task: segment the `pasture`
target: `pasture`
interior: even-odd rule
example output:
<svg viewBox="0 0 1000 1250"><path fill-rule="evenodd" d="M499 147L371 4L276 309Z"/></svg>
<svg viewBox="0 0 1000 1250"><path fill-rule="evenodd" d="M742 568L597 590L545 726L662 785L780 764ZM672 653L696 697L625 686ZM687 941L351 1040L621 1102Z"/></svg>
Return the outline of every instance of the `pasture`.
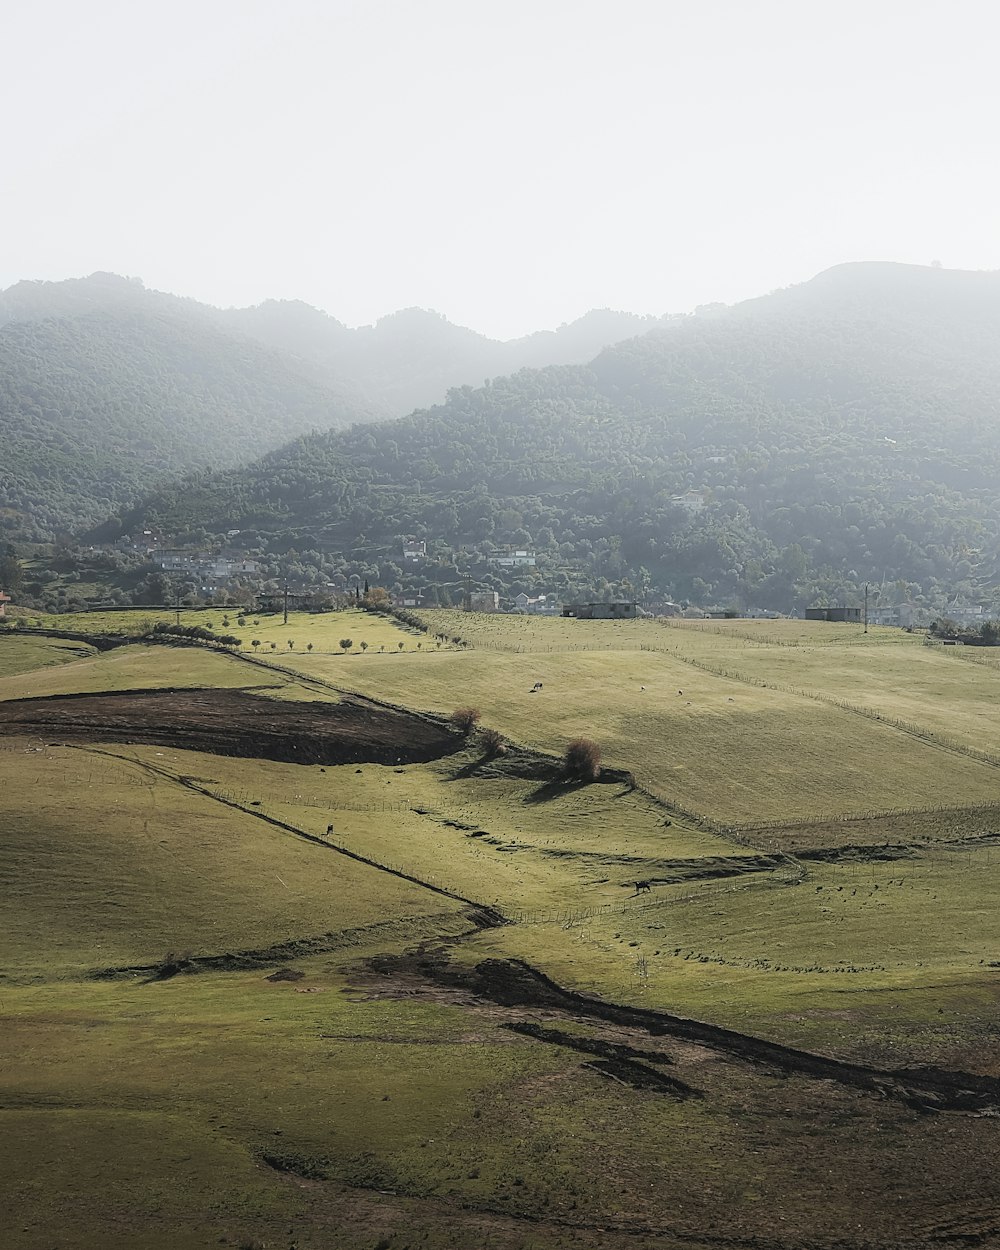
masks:
<svg viewBox="0 0 1000 1250"><path fill-rule="evenodd" d="M260 697L306 703L289 734L349 708L440 745L416 762L375 761L375 738L352 737L353 763L296 764L241 722L194 750L177 723L157 746L101 719L116 702L62 700L59 726L0 736L0 889L5 917L0 986L0 1131L13 1146L0 1188L11 1249L235 1246L349 1250L525 1250L715 1250L734 1241L784 1250L991 1244L1000 1197L993 1169L1000 1076L995 1020L1000 991L1000 777L990 758L994 672L989 658L956 659L901 633L789 622L587 622L432 613L419 637L377 617L312 618L255 663L223 652L142 644L78 657L51 639L0 638L0 700L153 691L231 717ZM558 756L581 733L637 780L577 785L559 779ZM476 734L454 744L442 719L471 703L512 745L495 755ZM72 734L74 707L91 708L86 734ZM333 634L371 644L342 655ZM408 719L378 701L437 716ZM435 647L438 632L470 644Z"/></svg>
<svg viewBox="0 0 1000 1250"><path fill-rule="evenodd" d="M429 645L422 634L399 624L393 618L365 611L360 608L318 613L290 609L286 625L281 612L242 612L237 608L140 608L124 610L42 615L30 619L47 628L94 633L119 633L138 637L149 633L159 624L203 627L219 634L230 634L241 639L242 649L266 656L311 649L334 654L341 654L340 639L350 638L357 652L363 640L372 650L398 651L401 642L404 650ZM255 649L252 644L255 638L260 645Z"/></svg>

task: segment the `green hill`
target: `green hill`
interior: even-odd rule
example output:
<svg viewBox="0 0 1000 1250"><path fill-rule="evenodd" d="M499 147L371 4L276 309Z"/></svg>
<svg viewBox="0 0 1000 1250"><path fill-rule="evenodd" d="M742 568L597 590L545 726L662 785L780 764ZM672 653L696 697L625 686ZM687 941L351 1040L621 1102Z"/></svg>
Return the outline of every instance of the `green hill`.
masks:
<svg viewBox="0 0 1000 1250"><path fill-rule="evenodd" d="M139 281L101 273L62 282L22 282L0 293L0 537L22 541L46 539L103 521L172 474L243 464L297 435L400 414L443 397L450 386L531 363L587 359L607 343L655 324L654 320L621 313L593 313L570 326L502 344L416 308L392 315L371 326L352 331L328 315L299 302L270 301L254 308L224 311L144 287Z"/></svg>
<svg viewBox="0 0 1000 1250"><path fill-rule="evenodd" d="M151 497L131 518L197 534L239 526L275 554L295 548L298 573L334 554L382 582L456 588L464 572L503 590L673 595L778 608L798 606L821 594L854 597L865 580L937 603L956 593L988 597L996 583L1000 453L996 416L1000 402L1000 363L993 348L1000 325L1000 276L895 265L850 265L831 270L809 283L734 307L680 319L601 352L590 365L530 370L450 392L445 404L394 422L305 436L250 467ZM502 580L487 560L504 543L533 548L538 566ZM408 580L396 562L403 533L427 539L430 561Z"/></svg>
<svg viewBox="0 0 1000 1250"><path fill-rule="evenodd" d="M10 537L44 538L105 519L168 474L212 466L223 467L251 459L295 433L347 423L366 413L357 398L320 384L288 357L225 333L198 314L156 305L91 310L78 315L8 322L0 331L0 524Z"/></svg>

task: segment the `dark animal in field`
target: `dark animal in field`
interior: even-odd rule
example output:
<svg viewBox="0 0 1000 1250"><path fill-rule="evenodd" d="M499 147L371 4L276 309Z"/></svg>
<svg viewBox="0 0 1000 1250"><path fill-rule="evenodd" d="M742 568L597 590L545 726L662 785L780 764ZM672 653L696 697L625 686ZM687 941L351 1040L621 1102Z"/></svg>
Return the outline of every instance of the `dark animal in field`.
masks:
<svg viewBox="0 0 1000 1250"><path fill-rule="evenodd" d="M334 832L334 828L333 824L328 824L326 831L328 836Z"/></svg>
<svg viewBox="0 0 1000 1250"><path fill-rule="evenodd" d="M648 880L634 882L635 891L636 895L643 892L651 892L651 882Z"/></svg>
<svg viewBox="0 0 1000 1250"><path fill-rule="evenodd" d="M543 682L536 682L532 688L530 692L533 693L542 689L543 689Z"/></svg>

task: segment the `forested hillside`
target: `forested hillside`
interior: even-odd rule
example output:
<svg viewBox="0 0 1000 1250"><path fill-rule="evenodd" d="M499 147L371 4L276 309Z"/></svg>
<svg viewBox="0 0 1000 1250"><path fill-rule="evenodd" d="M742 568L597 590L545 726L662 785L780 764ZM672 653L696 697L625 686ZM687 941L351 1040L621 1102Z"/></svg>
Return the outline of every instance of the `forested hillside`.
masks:
<svg viewBox="0 0 1000 1250"><path fill-rule="evenodd" d="M939 603L957 593L989 597L996 584L1000 474L1000 366L995 347L1000 326L1000 276L901 266L843 266L803 285L727 310L707 311L604 351L588 366L525 370L479 388L453 389L445 404L402 420L302 438L246 470L214 476L153 497L126 519L158 522L196 536L238 526L271 552L293 552L285 567L303 577L362 567L386 584L455 589L463 572L506 590L662 594L777 608L798 607L820 595L844 597L869 580L894 595ZM503 543L533 548L538 567L502 579L485 561ZM399 555L402 534L424 537L431 557L418 572L402 572Z"/></svg>
<svg viewBox="0 0 1000 1250"><path fill-rule="evenodd" d="M145 288L141 282L106 273L61 282L22 282L0 293L0 538L21 541L47 539L97 522L125 507L163 478L197 468L223 468L247 462L297 435L403 413L444 396L450 386L530 363L589 359L605 344L652 327L654 320L622 313L593 313L570 326L503 344L451 324L436 314L413 309L384 318L374 326L352 330L304 303L271 301L251 309L225 311Z"/></svg>
<svg viewBox="0 0 1000 1250"><path fill-rule="evenodd" d="M7 539L42 539L100 521L168 475L199 467L233 465L250 459L303 431L341 426L367 415L360 401L312 381L289 360L246 339L236 339L201 319L166 309L129 308L38 320L12 321L0 329L0 530Z"/></svg>

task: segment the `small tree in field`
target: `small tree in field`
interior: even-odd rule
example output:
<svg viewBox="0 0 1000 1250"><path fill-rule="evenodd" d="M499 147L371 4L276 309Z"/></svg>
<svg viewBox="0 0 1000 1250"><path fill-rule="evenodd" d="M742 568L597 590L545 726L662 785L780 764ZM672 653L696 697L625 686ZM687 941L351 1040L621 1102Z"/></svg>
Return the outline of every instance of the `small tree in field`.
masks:
<svg viewBox="0 0 1000 1250"><path fill-rule="evenodd" d="M260 640L258 639L251 640L251 645L255 652L260 645Z"/></svg>
<svg viewBox="0 0 1000 1250"><path fill-rule="evenodd" d="M567 779L585 782L597 781L601 771L601 751L599 746L590 739L578 738L569 743L566 749L564 759L564 774Z"/></svg>
<svg viewBox="0 0 1000 1250"><path fill-rule="evenodd" d="M311 642L307 643L307 651L311 652L313 648L313 644Z"/></svg>
<svg viewBox="0 0 1000 1250"><path fill-rule="evenodd" d="M343 638L339 641L339 645L344 652L349 651L353 646L353 640L349 638Z"/></svg>
<svg viewBox="0 0 1000 1250"><path fill-rule="evenodd" d="M291 651L294 647L294 640L289 639L288 642L288 646Z"/></svg>
<svg viewBox="0 0 1000 1250"><path fill-rule="evenodd" d="M366 641L362 640L359 644L359 646L363 653L367 651L369 645Z"/></svg>
<svg viewBox="0 0 1000 1250"><path fill-rule="evenodd" d="M472 733L481 718L481 713L479 709L474 707L461 707L452 712L450 719L453 726L466 736Z"/></svg>

